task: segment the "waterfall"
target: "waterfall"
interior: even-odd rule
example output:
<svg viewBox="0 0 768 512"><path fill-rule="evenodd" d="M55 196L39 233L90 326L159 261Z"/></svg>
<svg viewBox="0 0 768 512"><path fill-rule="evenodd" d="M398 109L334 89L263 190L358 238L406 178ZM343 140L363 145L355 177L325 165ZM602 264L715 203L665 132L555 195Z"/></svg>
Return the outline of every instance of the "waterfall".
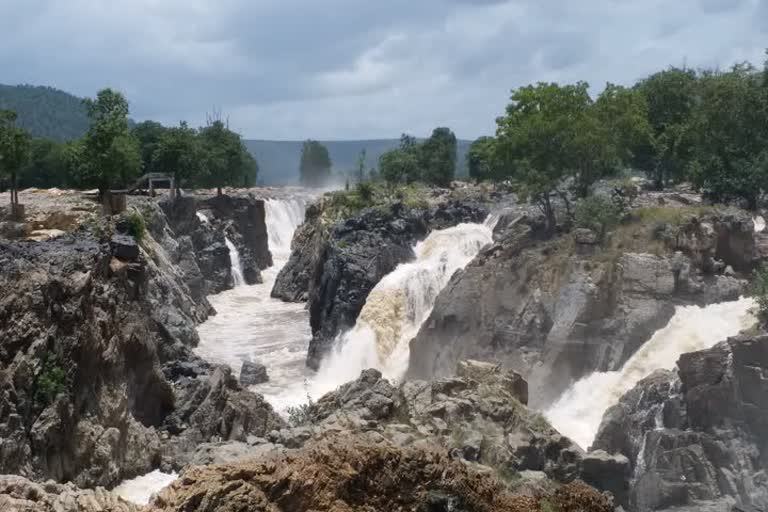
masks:
<svg viewBox="0 0 768 512"><path fill-rule="evenodd" d="M322 362L318 373L309 385L309 394L315 398L358 376L364 368L378 368L388 379L401 380L408 368L409 344L431 312L438 295L447 284L454 273L468 264L484 246L492 241L491 224L462 224L444 230L434 231L423 241L415 245L416 260L399 266L379 282L370 293L354 327L337 339L333 350Z"/></svg>
<svg viewBox="0 0 768 512"><path fill-rule="evenodd" d="M238 250L228 237L225 237L225 242L228 249L231 262L231 272L234 282L235 287L246 285L244 278Z"/></svg>
<svg viewBox="0 0 768 512"><path fill-rule="evenodd" d="M175 473L167 474L157 470L130 480L125 480L112 490L113 492L127 501L140 505L146 505L152 496L174 481L179 476Z"/></svg>
<svg viewBox="0 0 768 512"><path fill-rule="evenodd" d="M756 321L752 311L756 305L752 299L743 298L737 301L720 303L705 307L691 306L678 307L668 325L657 331L625 364L620 370L612 372L596 372L576 382L546 411L545 415L556 429L586 449L592 444L606 410L617 403L621 397L640 381L658 369L673 369L681 354L707 349L751 326Z"/></svg>
<svg viewBox="0 0 768 512"><path fill-rule="evenodd" d="M291 198L293 199L281 200L269 199L265 201L266 222L269 244L269 248L276 266L282 267L290 256L293 233L304 220L305 211L307 200L303 198Z"/></svg>

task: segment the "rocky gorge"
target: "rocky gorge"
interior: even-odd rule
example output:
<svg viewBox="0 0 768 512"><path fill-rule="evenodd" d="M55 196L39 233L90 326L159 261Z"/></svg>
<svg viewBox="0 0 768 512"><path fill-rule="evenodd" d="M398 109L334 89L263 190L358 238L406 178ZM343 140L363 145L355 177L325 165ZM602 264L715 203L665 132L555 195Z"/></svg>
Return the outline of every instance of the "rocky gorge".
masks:
<svg viewBox="0 0 768 512"><path fill-rule="evenodd" d="M765 388L764 334L757 328L736 337L739 327L710 343L642 380L608 409L590 447L571 439L543 413L581 379L622 368L683 308L734 301L750 290L751 273L765 258L768 241L749 212L731 207L711 207L689 192L641 193L622 222L602 239L593 231L565 226L553 236L542 231L538 213L507 192L458 185L452 190L431 190L424 201L393 197L384 204L339 208L339 196L329 195L307 204L305 221L295 232L289 258L277 273L269 201L245 192L189 195L173 202L133 197L126 216L85 222L49 241L0 240L2 398L0 412L0 480L0 504L10 510L141 510L102 488L157 469L181 474L143 510L402 510L457 511L760 510L767 507L764 472ZM372 328L380 364L393 355L392 339L405 339L406 377L389 381L376 364L297 406L277 407L274 395L261 396L266 371L272 387L288 384L284 373L240 355L244 368L261 376L245 386L238 383L239 364L221 365L200 357L210 331L196 328L219 315L211 303L240 305L248 315L260 315L237 289L236 272L242 273L242 289L307 308L307 315L284 317L309 322L310 336L292 341L309 368L288 378L310 382L342 343L362 344L360 325L376 315L397 334ZM419 295L384 287L396 273L429 291ZM470 243L464 256L454 262L450 245ZM442 267L446 280L413 278ZM144 222L143 235L134 231L137 216ZM413 336L400 323L416 322ZM227 303L214 300L216 295L232 295Z"/></svg>

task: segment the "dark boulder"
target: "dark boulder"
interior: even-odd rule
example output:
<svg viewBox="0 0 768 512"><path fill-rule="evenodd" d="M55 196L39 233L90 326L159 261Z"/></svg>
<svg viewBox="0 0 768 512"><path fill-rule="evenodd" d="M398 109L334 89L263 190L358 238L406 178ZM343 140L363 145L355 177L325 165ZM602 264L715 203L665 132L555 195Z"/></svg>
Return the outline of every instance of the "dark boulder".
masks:
<svg viewBox="0 0 768 512"><path fill-rule="evenodd" d="M140 249L135 239L128 235L114 234L110 240L110 248L113 256L124 261L134 261L138 259L140 254Z"/></svg>
<svg viewBox="0 0 768 512"><path fill-rule="evenodd" d="M269 378L266 367L260 363L248 361L243 361L240 372L239 381L241 385L248 386L261 384L269 381Z"/></svg>

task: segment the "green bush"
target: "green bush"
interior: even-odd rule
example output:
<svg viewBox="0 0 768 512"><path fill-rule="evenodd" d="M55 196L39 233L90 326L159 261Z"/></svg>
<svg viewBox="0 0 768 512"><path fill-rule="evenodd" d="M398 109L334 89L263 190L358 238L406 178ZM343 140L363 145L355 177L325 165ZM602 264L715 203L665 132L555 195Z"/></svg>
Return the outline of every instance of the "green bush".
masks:
<svg viewBox="0 0 768 512"><path fill-rule="evenodd" d="M768 264L764 264L754 272L754 280L752 286L752 291L754 295L754 298L758 305L758 317L761 323L765 325L768 324Z"/></svg>
<svg viewBox="0 0 768 512"><path fill-rule="evenodd" d="M128 234L135 238L137 241L141 241L146 231L146 225L143 217L138 211L132 211L127 214L126 218L128 225Z"/></svg>
<svg viewBox="0 0 768 512"><path fill-rule="evenodd" d="M578 202L575 208L575 223L577 227L590 229L596 233L601 240L602 240L607 232L617 226L620 222L624 212L622 207L610 199L602 196L591 196Z"/></svg>
<svg viewBox="0 0 768 512"><path fill-rule="evenodd" d="M58 395L68 390L69 386L69 379L67 373L53 354L47 353L42 360L42 368L36 379L35 392L35 400L40 406L45 406L53 402Z"/></svg>
<svg viewBox="0 0 768 512"><path fill-rule="evenodd" d="M356 192L360 199L368 203L372 202L374 195L374 189L373 185L367 182L359 182L356 188Z"/></svg>

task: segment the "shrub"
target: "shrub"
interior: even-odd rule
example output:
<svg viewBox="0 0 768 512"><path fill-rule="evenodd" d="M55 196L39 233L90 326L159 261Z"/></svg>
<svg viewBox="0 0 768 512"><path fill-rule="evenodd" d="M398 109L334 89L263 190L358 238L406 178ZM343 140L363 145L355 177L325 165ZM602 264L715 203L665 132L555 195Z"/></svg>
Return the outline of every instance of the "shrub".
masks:
<svg viewBox="0 0 768 512"><path fill-rule="evenodd" d="M365 202L369 203L373 200L374 194L374 187L369 183L365 182L361 182L357 184L356 191L359 198Z"/></svg>
<svg viewBox="0 0 768 512"><path fill-rule="evenodd" d="M312 402L310 400L309 402L295 406L288 407L286 411L288 415L288 422L291 427L297 427L305 425L311 422Z"/></svg>
<svg viewBox="0 0 768 512"><path fill-rule="evenodd" d="M128 234L135 238L137 241L141 241L146 231L146 225L143 217L138 211L132 211L126 215L126 219L128 227Z"/></svg>
<svg viewBox="0 0 768 512"><path fill-rule="evenodd" d="M40 406L45 406L53 402L58 395L66 391L69 387L69 379L67 373L53 354L47 353L42 360L42 368L37 377L35 389L35 400Z"/></svg>
<svg viewBox="0 0 768 512"><path fill-rule="evenodd" d="M763 325L768 324L768 264L764 264L755 271L752 287L754 298L758 305L758 318Z"/></svg>
<svg viewBox="0 0 768 512"><path fill-rule="evenodd" d="M624 211L622 207L612 200L602 196L591 196L578 202L575 209L575 222L577 227L590 229L597 233L599 238L602 240L607 232L617 226L621 221Z"/></svg>

